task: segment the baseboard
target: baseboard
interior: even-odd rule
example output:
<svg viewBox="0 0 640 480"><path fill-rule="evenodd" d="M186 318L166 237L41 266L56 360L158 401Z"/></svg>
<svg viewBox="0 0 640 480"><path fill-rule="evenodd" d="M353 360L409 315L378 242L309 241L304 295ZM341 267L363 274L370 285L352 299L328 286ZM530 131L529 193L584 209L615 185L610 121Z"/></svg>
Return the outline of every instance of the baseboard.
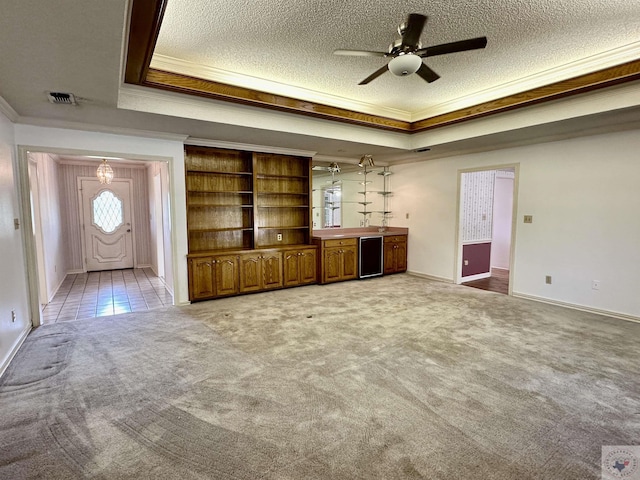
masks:
<svg viewBox="0 0 640 480"><path fill-rule="evenodd" d="M148 264L139 264L134 267L135 268L149 268L153 270L152 265ZM155 271L154 272L155 274ZM157 274L156 275L157 277Z"/></svg>
<svg viewBox="0 0 640 480"><path fill-rule="evenodd" d="M82 269L76 269L74 270L69 270L67 271L67 275L74 274L81 274L86 273L86 271Z"/></svg>
<svg viewBox="0 0 640 480"><path fill-rule="evenodd" d="M516 292L512 292L513 297L521 298L535 301L571 309L606 316L631 322L640 323L640 317L617 312L599 309L561 301L549 299L542 297Z"/></svg>
<svg viewBox="0 0 640 480"><path fill-rule="evenodd" d="M506 268L493 266L492 265L491 270L498 270L507 271L508 273L509 269L508 267Z"/></svg>
<svg viewBox="0 0 640 480"><path fill-rule="evenodd" d="M23 331L17 340L7 356L0 365L0 379L3 376L10 363L13 359L26 339L31 330L30 326Z"/></svg>
<svg viewBox="0 0 640 480"><path fill-rule="evenodd" d="M52 294L51 295L47 297L47 303L50 303L53 299L57 293L59 289L62 285L63 284L67 274L65 274L62 278L58 284L53 290Z"/></svg>
<svg viewBox="0 0 640 480"><path fill-rule="evenodd" d="M406 273L417 277L424 278L430 280L446 283L453 284L454 282L452 279L448 278L430 275L418 272L408 270Z"/></svg>
<svg viewBox="0 0 640 480"><path fill-rule="evenodd" d="M484 272L486 273L482 273L474 275L470 275L465 277L461 277L461 283L469 282L483 279L490 278L491 276L491 272Z"/></svg>

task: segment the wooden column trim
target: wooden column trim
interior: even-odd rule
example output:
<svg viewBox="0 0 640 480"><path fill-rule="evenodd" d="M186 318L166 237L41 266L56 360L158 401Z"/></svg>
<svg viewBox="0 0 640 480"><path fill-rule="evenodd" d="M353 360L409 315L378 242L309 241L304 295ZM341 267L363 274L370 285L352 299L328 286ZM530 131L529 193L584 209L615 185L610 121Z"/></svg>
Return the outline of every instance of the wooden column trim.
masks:
<svg viewBox="0 0 640 480"><path fill-rule="evenodd" d="M166 6L168 0L133 0L132 5L126 63L125 68L125 83L142 84L146 77L157 40Z"/></svg>

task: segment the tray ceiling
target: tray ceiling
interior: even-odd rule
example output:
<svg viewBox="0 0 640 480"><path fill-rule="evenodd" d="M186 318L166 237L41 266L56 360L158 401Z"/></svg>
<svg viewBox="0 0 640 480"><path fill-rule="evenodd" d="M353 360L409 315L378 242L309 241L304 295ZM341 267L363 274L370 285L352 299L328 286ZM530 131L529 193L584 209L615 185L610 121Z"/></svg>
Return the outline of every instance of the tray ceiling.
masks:
<svg viewBox="0 0 640 480"><path fill-rule="evenodd" d="M248 1L169 0L152 60L152 67L271 93L406 121L414 121L495 99L637 59L640 55L640 0L495 0L483 2L459 0L389 2L374 0L302 2ZM488 38L487 48L426 59L426 63L442 77L429 85L416 75L396 77L388 72L364 87L357 83L389 60L377 57L348 57L332 55L335 49L356 49L384 51L397 36L396 28L410 12L423 13L429 17L421 38L423 47L484 35Z"/></svg>

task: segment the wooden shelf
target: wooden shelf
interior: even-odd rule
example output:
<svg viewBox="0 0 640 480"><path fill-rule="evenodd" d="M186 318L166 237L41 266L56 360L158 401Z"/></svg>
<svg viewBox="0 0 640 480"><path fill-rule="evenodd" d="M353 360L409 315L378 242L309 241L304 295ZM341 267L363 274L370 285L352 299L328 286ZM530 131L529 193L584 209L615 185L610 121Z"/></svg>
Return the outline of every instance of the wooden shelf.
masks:
<svg viewBox="0 0 640 480"><path fill-rule="evenodd" d="M193 205L188 205L188 207L186 208L193 209L200 208L204 209L211 208L252 208L255 206L251 205L244 205L222 204L200 205L195 205L191 204Z"/></svg>
<svg viewBox="0 0 640 480"><path fill-rule="evenodd" d="M252 191L242 190L210 190L206 191L196 190L187 190L187 193L192 193L208 195L211 194L250 194L254 193Z"/></svg>
<svg viewBox="0 0 640 480"><path fill-rule="evenodd" d="M291 245L309 244L311 237L311 190L311 163L309 158L284 155L188 146L185 153L187 203L187 224L189 236L189 253L206 251L217 252L263 248L270 245L282 248Z"/></svg>
<svg viewBox="0 0 640 480"><path fill-rule="evenodd" d="M216 232L239 231L252 231L254 227L233 227L229 228L214 228L194 229L190 229L188 233L212 233Z"/></svg>
<svg viewBox="0 0 640 480"><path fill-rule="evenodd" d="M291 208L309 208L309 205L258 205L258 208L280 208L284 209Z"/></svg>
<svg viewBox="0 0 640 480"><path fill-rule="evenodd" d="M264 174L258 174L257 173L256 178L261 179L300 179L307 180L309 176L297 175L286 175Z"/></svg>
<svg viewBox="0 0 640 480"><path fill-rule="evenodd" d="M265 230L298 230L307 229L309 228L308 224L303 226L259 226L258 229Z"/></svg>
<svg viewBox="0 0 640 480"><path fill-rule="evenodd" d="M267 195L278 195L297 196L308 196L308 193L302 192L285 192L271 191L267 191L261 190L263 191L258 191L258 195L260 196Z"/></svg>
<svg viewBox="0 0 640 480"><path fill-rule="evenodd" d="M242 176L251 176L254 174L251 172L234 172L226 171L206 170L202 170L190 169L187 171L187 175L196 174L204 174L219 175Z"/></svg>

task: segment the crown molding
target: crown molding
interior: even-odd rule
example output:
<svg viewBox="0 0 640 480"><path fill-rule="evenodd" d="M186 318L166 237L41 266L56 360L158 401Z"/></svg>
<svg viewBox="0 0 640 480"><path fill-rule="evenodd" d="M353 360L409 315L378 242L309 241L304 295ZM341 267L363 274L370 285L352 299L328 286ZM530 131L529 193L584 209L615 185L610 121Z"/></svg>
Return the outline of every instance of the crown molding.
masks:
<svg viewBox="0 0 640 480"><path fill-rule="evenodd" d="M18 114L8 102L0 95L0 113L4 114L12 123L17 123L20 118Z"/></svg>
<svg viewBox="0 0 640 480"><path fill-rule="evenodd" d="M188 137L184 142L186 146L201 146L237 150L286 155L306 157L312 157L318 152L312 151L302 150L251 144L232 142L213 140L192 137Z"/></svg>
<svg viewBox="0 0 640 480"><path fill-rule="evenodd" d="M151 63L151 68L164 71L207 80L218 83L232 85L262 92L269 93L353 111L405 121L411 121L412 116L411 112L394 108L384 107L369 103L345 98L337 95L289 85L256 77L236 73L159 54L154 54Z"/></svg>
<svg viewBox="0 0 640 480"><path fill-rule="evenodd" d="M178 93L269 109L358 125L399 132L410 132L411 123L404 121L332 106L298 99L288 96L284 96L208 80L187 75L158 70L150 68L145 80L141 86Z"/></svg>
<svg viewBox="0 0 640 480"><path fill-rule="evenodd" d="M640 42L636 42L614 49L522 78L486 89L424 109L414 112L411 117L410 121L415 122L495 100L510 97L518 94L606 69L637 60L640 56Z"/></svg>

